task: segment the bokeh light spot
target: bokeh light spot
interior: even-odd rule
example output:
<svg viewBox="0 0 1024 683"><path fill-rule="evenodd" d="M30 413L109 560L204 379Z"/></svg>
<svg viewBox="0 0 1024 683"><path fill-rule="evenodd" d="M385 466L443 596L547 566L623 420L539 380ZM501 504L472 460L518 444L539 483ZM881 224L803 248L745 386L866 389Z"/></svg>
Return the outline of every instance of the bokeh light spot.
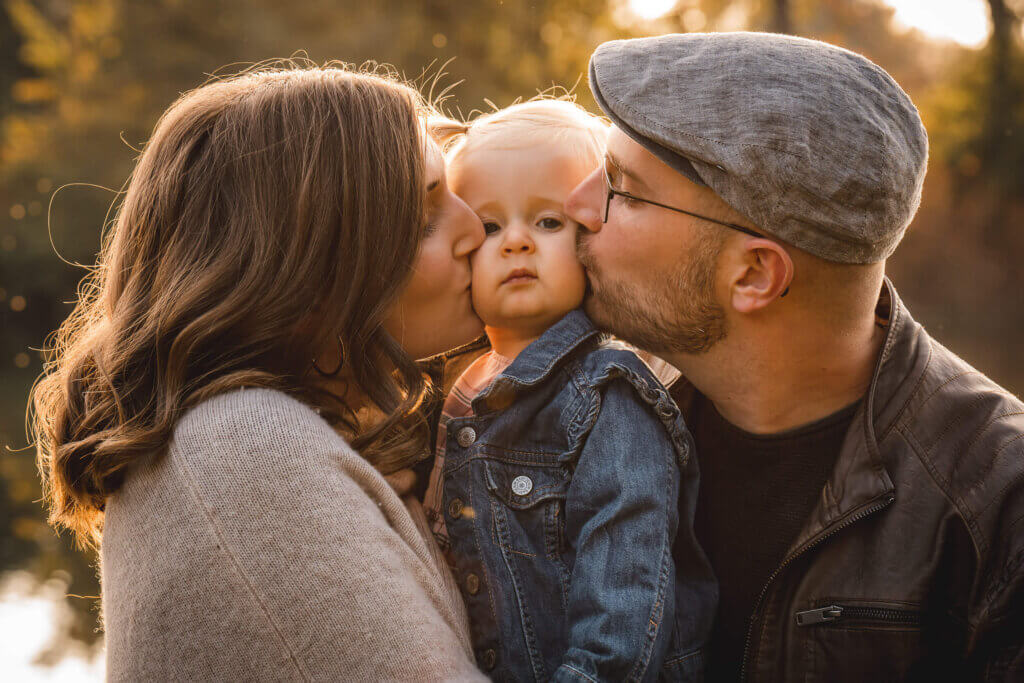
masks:
<svg viewBox="0 0 1024 683"><path fill-rule="evenodd" d="M935 0L885 0L886 4L896 9L893 21L897 27L917 29L928 36L934 38L952 40L965 46L978 47L984 43L989 33L989 24L988 11L984 0L959 0L955 2L935 2Z"/></svg>
<svg viewBox="0 0 1024 683"><path fill-rule="evenodd" d="M686 10L682 17L682 21L685 28L688 32L700 32L706 25L707 21L706 16L703 11L695 7Z"/></svg>
<svg viewBox="0 0 1024 683"><path fill-rule="evenodd" d="M544 24L540 31L541 38L547 45L556 45L562 38L563 34L561 26L557 23L552 21Z"/></svg>
<svg viewBox="0 0 1024 683"><path fill-rule="evenodd" d="M630 9L641 18L647 20L652 20L660 17L672 10L677 5L677 0L630 0Z"/></svg>

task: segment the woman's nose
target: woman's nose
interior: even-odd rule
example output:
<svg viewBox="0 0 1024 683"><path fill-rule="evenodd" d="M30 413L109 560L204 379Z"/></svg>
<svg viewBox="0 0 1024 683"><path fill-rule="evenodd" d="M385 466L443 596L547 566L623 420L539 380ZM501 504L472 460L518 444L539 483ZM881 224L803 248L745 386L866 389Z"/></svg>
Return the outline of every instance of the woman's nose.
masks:
<svg viewBox="0 0 1024 683"><path fill-rule="evenodd" d="M452 203L453 221L457 226L456 236L454 241L453 254L455 258L464 258L480 247L486 236L482 222L479 218L461 198L453 193L451 195Z"/></svg>
<svg viewBox="0 0 1024 683"><path fill-rule="evenodd" d="M603 167L598 167L579 184L570 194L565 203L565 212L574 220L591 232L599 232L604 222L602 212L607 196Z"/></svg>

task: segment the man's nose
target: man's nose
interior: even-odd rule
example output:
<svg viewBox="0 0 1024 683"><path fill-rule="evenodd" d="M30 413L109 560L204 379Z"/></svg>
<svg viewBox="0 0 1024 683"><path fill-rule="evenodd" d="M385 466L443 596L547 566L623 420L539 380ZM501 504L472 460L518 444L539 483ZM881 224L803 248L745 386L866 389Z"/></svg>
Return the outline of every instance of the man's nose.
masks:
<svg viewBox="0 0 1024 683"><path fill-rule="evenodd" d="M570 194L565 203L565 209L570 218L577 222L592 232L598 232L602 228L603 222L602 210L606 195L604 189L603 168L598 167L579 184Z"/></svg>

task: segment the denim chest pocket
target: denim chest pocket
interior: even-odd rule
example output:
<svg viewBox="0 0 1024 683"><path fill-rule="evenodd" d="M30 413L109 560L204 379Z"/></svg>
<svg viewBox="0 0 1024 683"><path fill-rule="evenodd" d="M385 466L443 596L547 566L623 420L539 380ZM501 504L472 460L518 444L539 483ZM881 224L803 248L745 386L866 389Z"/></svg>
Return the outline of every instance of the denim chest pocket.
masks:
<svg viewBox="0 0 1024 683"><path fill-rule="evenodd" d="M554 462L550 464L523 464L515 462L488 460L485 464L485 483L491 496L493 540L503 549L524 557L545 557L552 560L560 560L565 548L564 535L564 504L569 482L569 475L562 466Z"/></svg>

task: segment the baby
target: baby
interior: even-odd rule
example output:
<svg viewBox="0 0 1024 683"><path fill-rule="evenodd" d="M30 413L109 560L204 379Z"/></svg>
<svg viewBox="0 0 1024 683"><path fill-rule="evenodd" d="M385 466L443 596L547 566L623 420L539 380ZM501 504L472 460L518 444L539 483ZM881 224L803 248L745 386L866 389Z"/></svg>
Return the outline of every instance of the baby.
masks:
<svg viewBox="0 0 1024 683"><path fill-rule="evenodd" d="M701 651L712 622L718 591L709 565L691 530L698 477L691 438L673 401L647 364L625 345L604 339L581 310L587 278L576 256L577 225L564 214L564 203L572 189L603 162L604 124L569 101L544 100L518 104L449 128L448 165L451 187L482 218L487 238L471 258L473 303L493 348L463 371L445 402L437 440L437 455L425 498L428 521L453 566L468 609L478 664L496 680L698 680L703 672Z"/></svg>

